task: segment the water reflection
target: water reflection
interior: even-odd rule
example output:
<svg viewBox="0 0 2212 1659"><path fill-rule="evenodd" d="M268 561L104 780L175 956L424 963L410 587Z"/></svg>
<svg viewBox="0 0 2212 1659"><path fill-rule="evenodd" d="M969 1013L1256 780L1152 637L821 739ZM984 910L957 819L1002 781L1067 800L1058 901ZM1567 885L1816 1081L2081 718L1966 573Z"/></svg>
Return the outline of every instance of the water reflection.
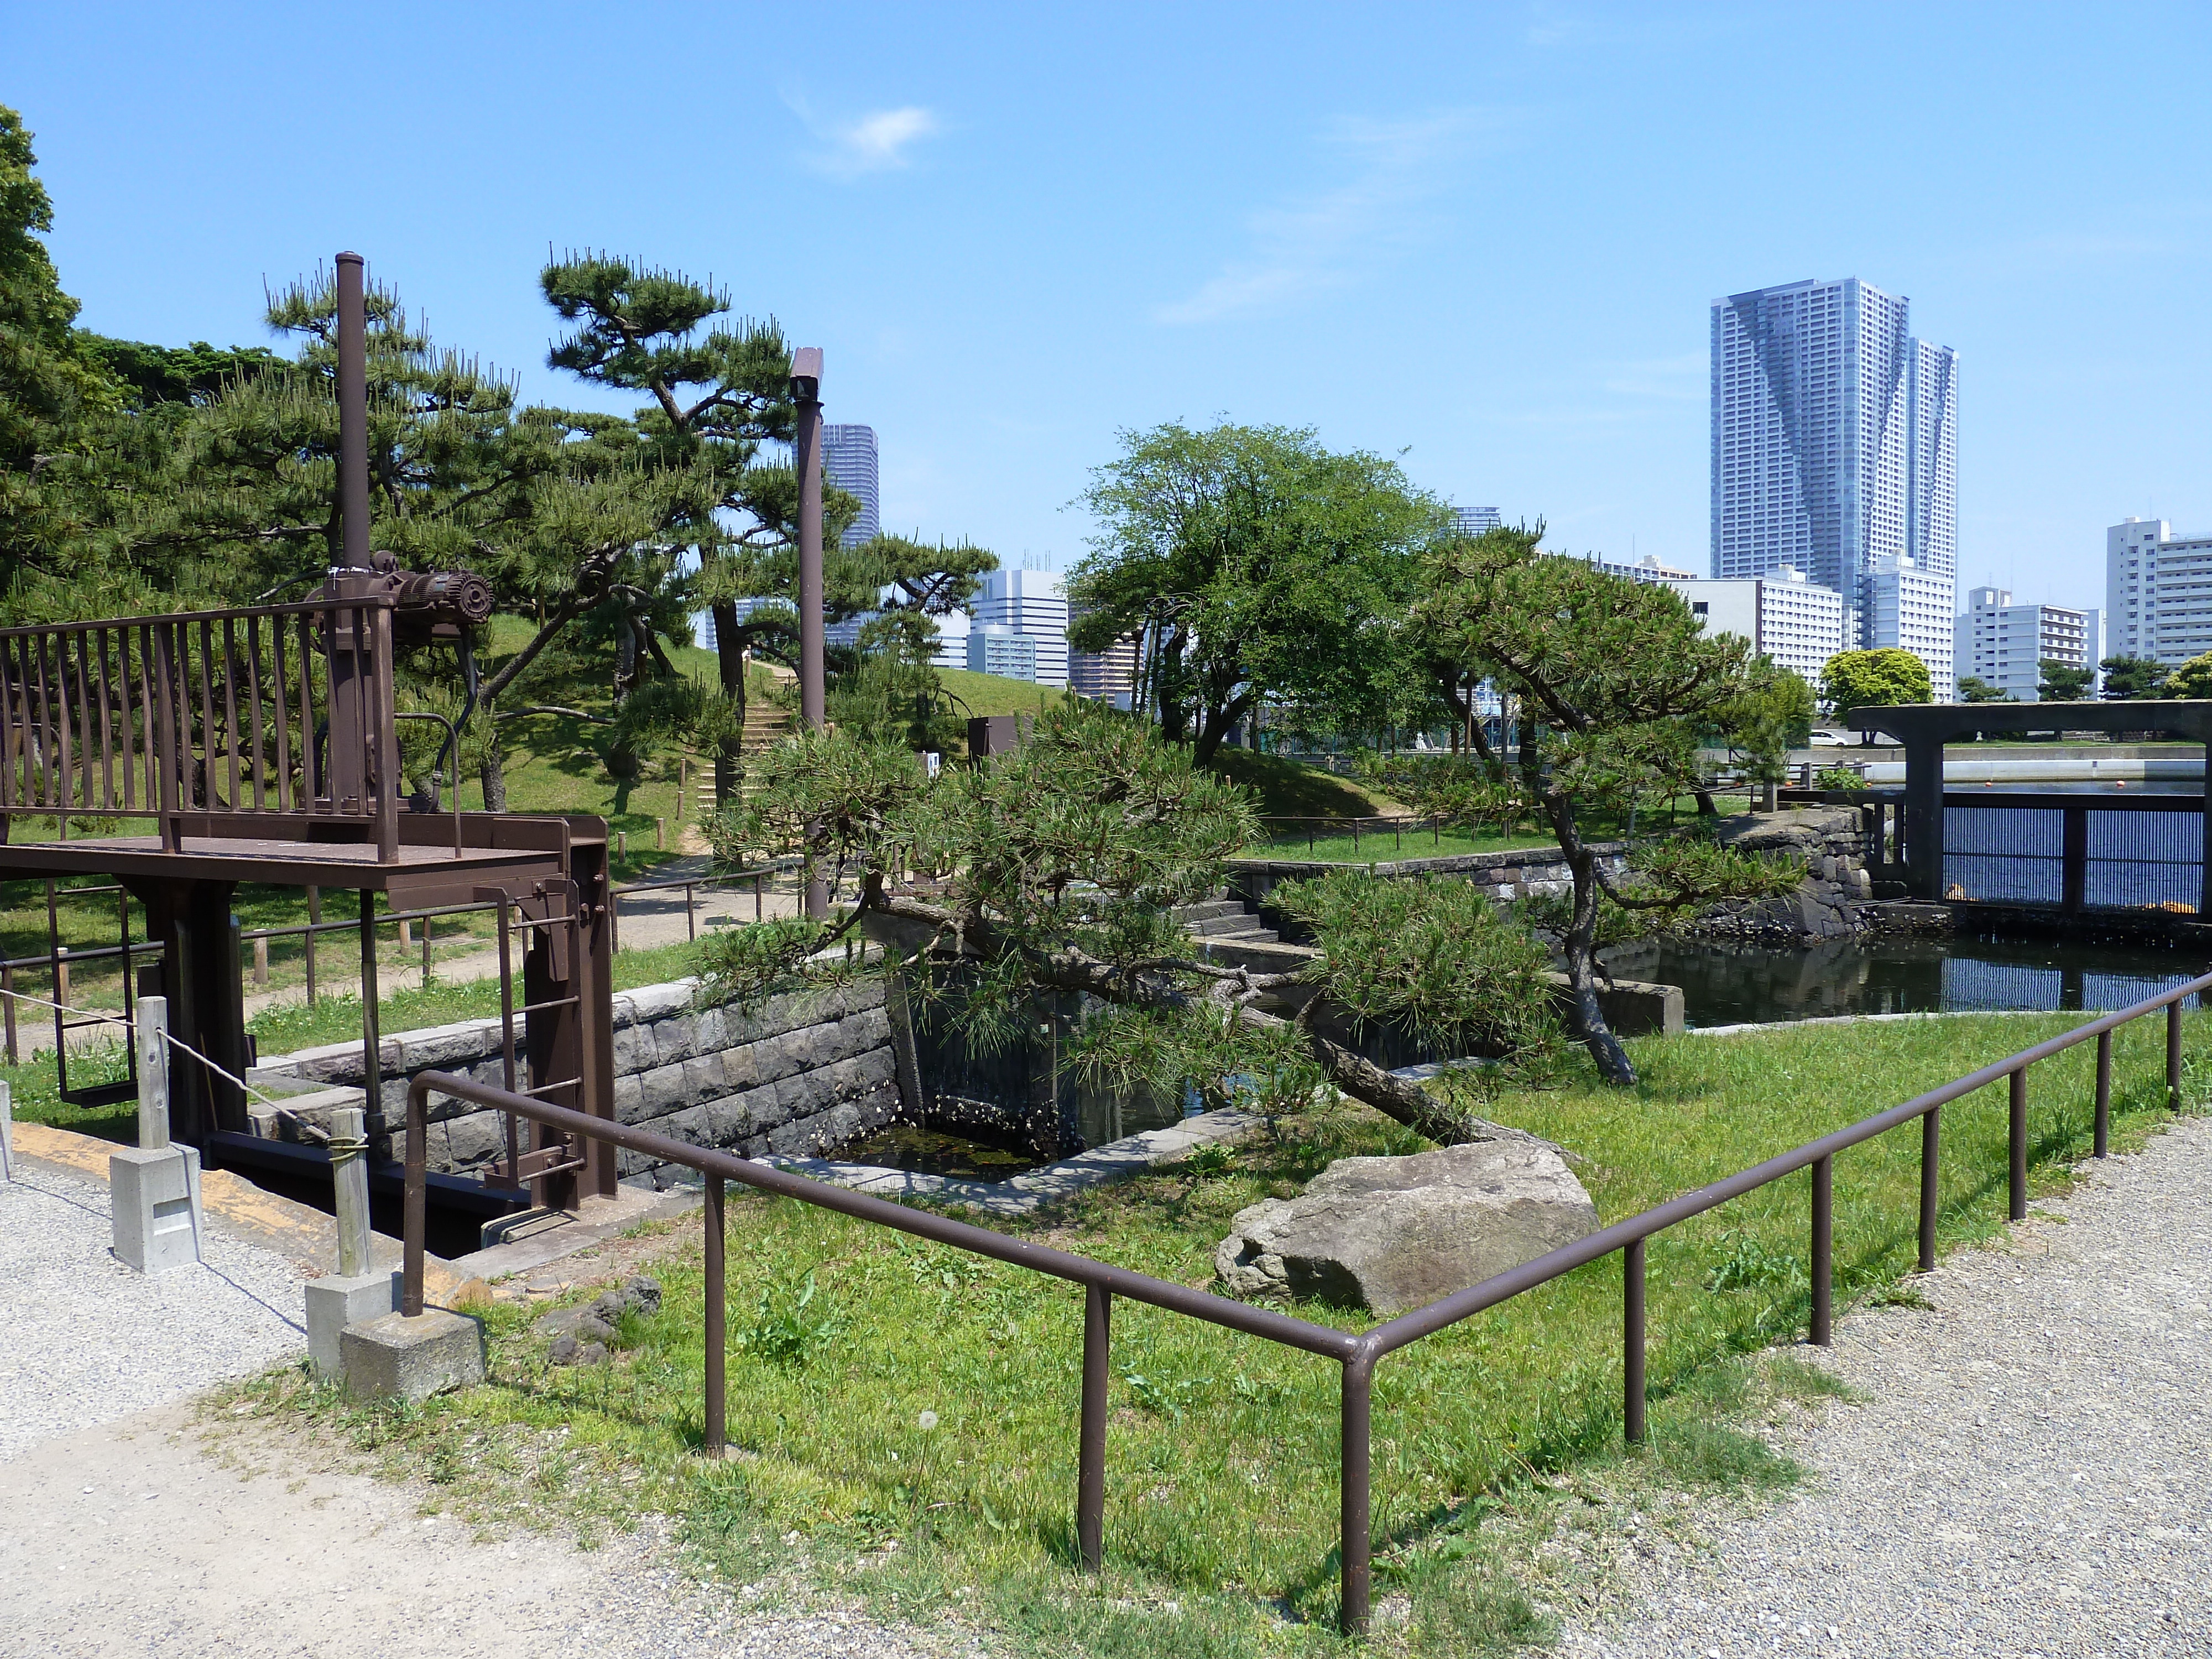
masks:
<svg viewBox="0 0 2212 1659"><path fill-rule="evenodd" d="M1608 949L1603 958L1615 976L1679 985L1684 989L1686 1022L1692 1026L1781 1022L1838 1015L1988 1010L2108 1010L2127 1006L2205 971L2193 956L2163 947L1974 939L1828 941L1802 951L1680 941L1646 942Z"/></svg>

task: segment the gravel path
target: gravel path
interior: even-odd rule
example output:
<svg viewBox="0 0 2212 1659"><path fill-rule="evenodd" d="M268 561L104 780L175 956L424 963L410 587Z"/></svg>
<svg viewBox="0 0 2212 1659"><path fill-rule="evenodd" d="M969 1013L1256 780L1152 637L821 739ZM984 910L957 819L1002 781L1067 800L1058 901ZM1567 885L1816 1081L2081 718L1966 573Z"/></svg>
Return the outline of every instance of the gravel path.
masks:
<svg viewBox="0 0 2212 1659"><path fill-rule="evenodd" d="M422 1491L321 1468L313 1452L258 1425L221 1434L210 1455L185 1408L173 1407L47 1442L0 1468L9 1500L0 1507L0 1655L71 1659L544 1659L550 1654L641 1659L916 1659L902 1640L859 1620L773 1618L745 1611L728 1591L692 1583L669 1566L663 1539L649 1530L588 1553L544 1536L476 1543L459 1525L419 1514Z"/></svg>
<svg viewBox="0 0 2212 1659"><path fill-rule="evenodd" d="M226 1379L252 1374L304 1348L302 1280L287 1259L210 1228L202 1265L155 1276L139 1274L113 1258L108 1190L103 1183L24 1159L13 1182L0 1182L0 1464L48 1436L114 1419L196 1393Z"/></svg>
<svg viewBox="0 0 2212 1659"><path fill-rule="evenodd" d="M2180 1123L2142 1154L2094 1167L2072 1196L2035 1206L2055 1218L2016 1228L2010 1249L1956 1255L1922 1285L1933 1310L1883 1309L1842 1322L1830 1364L1861 1397L1788 1435L1787 1449L1814 1471L1809 1487L1771 1510L1723 1524L1710 1555L1648 1567L1638 1621L1622 1629L1569 1632L1565 1651L1607 1656L2212 1655L2212 1120Z"/></svg>

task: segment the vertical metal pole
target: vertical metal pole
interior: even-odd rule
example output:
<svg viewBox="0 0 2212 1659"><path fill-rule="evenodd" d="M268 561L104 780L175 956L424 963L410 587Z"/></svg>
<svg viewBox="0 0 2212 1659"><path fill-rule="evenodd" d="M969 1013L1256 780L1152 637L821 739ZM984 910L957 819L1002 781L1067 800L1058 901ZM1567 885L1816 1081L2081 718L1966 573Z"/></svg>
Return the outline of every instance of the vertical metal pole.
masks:
<svg viewBox="0 0 2212 1659"><path fill-rule="evenodd" d="M705 1350L703 1451L707 1456L720 1458L726 1449L726 1355L725 1180L718 1176L709 1176L706 1180L704 1215L706 1281L704 1291Z"/></svg>
<svg viewBox="0 0 2212 1659"><path fill-rule="evenodd" d="M687 942L696 942L696 911L693 887L689 883L684 887L687 916Z"/></svg>
<svg viewBox="0 0 2212 1659"><path fill-rule="evenodd" d="M1365 1634L1370 1622L1371 1595L1371 1490L1370 1443L1372 1356L1362 1351L1343 1363L1340 1425L1340 1633L1350 1638Z"/></svg>
<svg viewBox="0 0 2212 1659"><path fill-rule="evenodd" d="M371 565L365 339L364 260L357 252L342 252L336 256L337 300L337 394L339 407L339 459L343 564L365 570Z"/></svg>
<svg viewBox="0 0 2212 1659"><path fill-rule="evenodd" d="M1814 1346L1831 1346L1832 1318L1832 1157L1822 1157L1812 1164L1811 1274L1812 1286L1810 1340Z"/></svg>
<svg viewBox="0 0 2212 1659"><path fill-rule="evenodd" d="M1932 1273L1936 1264L1940 1170L1940 1107L1929 1109L1922 1118L1923 1128L1917 1273Z"/></svg>
<svg viewBox="0 0 2212 1659"><path fill-rule="evenodd" d="M423 1310L423 1281L427 1222L426 1215L427 1098L419 1099L410 1086L405 1108L405 1157L403 1196L403 1273L401 1313L409 1317L419 1316Z"/></svg>
<svg viewBox="0 0 2212 1659"><path fill-rule="evenodd" d="M432 919L425 915L422 919L422 986L426 990L430 986L432 975Z"/></svg>
<svg viewBox="0 0 2212 1659"><path fill-rule="evenodd" d="M2182 1069L2182 1006L2179 1000L2168 1004L2166 1037L2166 1082L2168 1109L2179 1110L2181 1103L2180 1089Z"/></svg>
<svg viewBox="0 0 2212 1659"><path fill-rule="evenodd" d="M793 459L799 487L799 569L798 605L800 635L800 696L802 720L810 731L822 731L825 719L821 436L822 410L819 392L823 356L818 348L802 348L793 352L789 387L797 411ZM807 883L805 915L814 921L828 919L827 884L817 877Z"/></svg>
<svg viewBox="0 0 2212 1659"><path fill-rule="evenodd" d="M2008 1133L2009 1143L2008 1216L2012 1221L2024 1220L2027 1212L2027 1073L2024 1066L2012 1073L2008 1080L2009 1115Z"/></svg>
<svg viewBox="0 0 2212 1659"><path fill-rule="evenodd" d="M2109 1030L2100 1035L2097 1042L2093 1156L2101 1159L2108 1155L2109 1144L2112 1039Z"/></svg>
<svg viewBox="0 0 2212 1659"><path fill-rule="evenodd" d="M763 921L763 878L762 872L756 872L753 878L753 892L756 906L756 923Z"/></svg>
<svg viewBox="0 0 2212 1659"><path fill-rule="evenodd" d="M1085 1571L1098 1571L1103 1559L1103 1517L1110 1344L1110 1293L1095 1283L1085 1286L1085 1301L1079 1459L1077 1534L1080 1564Z"/></svg>
<svg viewBox="0 0 2212 1659"><path fill-rule="evenodd" d="M610 931L610 955L619 953L619 909L620 890L611 886L608 890L608 904Z"/></svg>
<svg viewBox="0 0 2212 1659"><path fill-rule="evenodd" d="M516 1091L518 1081L514 1037L509 900L502 891L497 908L499 966L501 1021L502 1088L510 1092ZM520 1184L520 1119L511 1109L504 1114L509 1184Z"/></svg>
<svg viewBox="0 0 2212 1659"><path fill-rule="evenodd" d="M362 960L362 1000L363 1011L363 1053L365 1098L371 1110L381 1108L380 1036L379 1018L379 992L374 933L374 890L360 890L359 934Z"/></svg>
<svg viewBox="0 0 2212 1659"><path fill-rule="evenodd" d="M315 973L317 926L321 921L319 887L310 886L306 890L308 909L309 923L305 939L306 995L308 1006L313 1007L316 999L316 976Z"/></svg>
<svg viewBox="0 0 2212 1659"><path fill-rule="evenodd" d="M16 998L14 994L14 968L12 963L0 968L0 1009L4 1009L4 1036L7 1063L11 1066L19 1065Z"/></svg>
<svg viewBox="0 0 2212 1659"><path fill-rule="evenodd" d="M1628 1444L1638 1444L1645 1439L1647 1387L1645 1334L1646 1240L1638 1238L1624 1248L1623 1347L1624 1366L1624 1442Z"/></svg>

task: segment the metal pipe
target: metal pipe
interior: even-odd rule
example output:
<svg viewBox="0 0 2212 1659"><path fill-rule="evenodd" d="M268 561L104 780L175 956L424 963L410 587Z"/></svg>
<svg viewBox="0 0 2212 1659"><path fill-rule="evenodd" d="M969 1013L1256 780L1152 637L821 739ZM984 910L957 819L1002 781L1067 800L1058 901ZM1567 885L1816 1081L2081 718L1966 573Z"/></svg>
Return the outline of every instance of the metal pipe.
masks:
<svg viewBox="0 0 2212 1659"><path fill-rule="evenodd" d="M1340 1632L1346 1637L1364 1636L1370 1625L1371 1594L1371 1381L1375 1356L1363 1348L1343 1363L1340 1417Z"/></svg>
<svg viewBox="0 0 2212 1659"><path fill-rule="evenodd" d="M1647 1436L1647 1392L1645 1333L1646 1240L1638 1237L1624 1249L1623 1352L1624 1360L1624 1442L1628 1444L1640 1444Z"/></svg>
<svg viewBox="0 0 2212 1659"><path fill-rule="evenodd" d="M799 687L802 720L808 731L822 731L825 722L824 648L822 501L822 407L818 392L823 358L819 348L800 348L793 354L789 390L797 410L793 459L799 488L799 616L800 635ZM828 918L827 883L817 878L808 882L805 912L811 921Z"/></svg>
<svg viewBox="0 0 2212 1659"><path fill-rule="evenodd" d="M707 1456L720 1458L726 1449L726 1282L725 1182L719 1176L708 1176L705 1185L704 1399L703 1452Z"/></svg>
<svg viewBox="0 0 2212 1659"><path fill-rule="evenodd" d="M1832 1157L1823 1157L1812 1164L1811 1273L1810 1340L1814 1346L1832 1346Z"/></svg>
<svg viewBox="0 0 2212 1659"><path fill-rule="evenodd" d="M381 1087L379 991L374 933L374 890L365 889L360 890L359 932L362 962L362 998L363 1011L363 1056L365 1098L371 1103L380 1102Z"/></svg>
<svg viewBox="0 0 2212 1659"><path fill-rule="evenodd" d="M2182 1067L2182 1000L2177 999L2168 1004L2166 1037L2166 1085L2168 1109L2179 1110L2181 1104L2180 1087Z"/></svg>
<svg viewBox="0 0 2212 1659"><path fill-rule="evenodd" d="M1940 1108L1931 1108L1923 1116L1919 1227L1917 1271L1922 1273L1932 1273L1936 1266L1940 1174Z"/></svg>
<svg viewBox="0 0 2212 1659"><path fill-rule="evenodd" d="M364 260L357 252L341 252L335 257L337 297L337 396L339 406L339 462L342 533L340 564L365 570L371 567L366 370Z"/></svg>
<svg viewBox="0 0 2212 1659"><path fill-rule="evenodd" d="M1077 1530L1079 1561L1085 1571L1098 1571L1103 1560L1103 1520L1110 1351L1110 1293L1097 1284L1086 1285L1081 1392Z"/></svg>
<svg viewBox="0 0 2212 1659"><path fill-rule="evenodd" d="M2103 1158L2108 1155L2110 1130L2112 1044L2111 1032L2100 1033L2097 1042L2093 1152L2094 1158Z"/></svg>
<svg viewBox="0 0 2212 1659"><path fill-rule="evenodd" d="M2008 1218L2014 1222L2025 1219L2027 1202L2027 1069L2024 1065L2012 1073L2008 1081Z"/></svg>

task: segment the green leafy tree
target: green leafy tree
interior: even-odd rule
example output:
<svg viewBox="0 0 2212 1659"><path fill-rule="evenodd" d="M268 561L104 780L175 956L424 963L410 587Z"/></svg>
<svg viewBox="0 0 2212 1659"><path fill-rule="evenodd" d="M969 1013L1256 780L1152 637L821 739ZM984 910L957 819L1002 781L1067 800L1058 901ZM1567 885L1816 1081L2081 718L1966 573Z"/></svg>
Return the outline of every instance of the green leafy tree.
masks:
<svg viewBox="0 0 2212 1659"><path fill-rule="evenodd" d="M2137 700L2160 697L2172 672L2154 659L2120 653L2103 659L2100 665L2103 677L2102 697L2106 700Z"/></svg>
<svg viewBox="0 0 2212 1659"><path fill-rule="evenodd" d="M2088 691L2095 678L2094 670L2056 659L2044 658L2039 660L2039 699L2045 702L2070 702L2081 700Z"/></svg>
<svg viewBox="0 0 2212 1659"><path fill-rule="evenodd" d="M1971 705L2014 701L2010 693L2002 691L1974 676L1966 676L1959 680L1959 693L1961 702Z"/></svg>
<svg viewBox="0 0 2212 1659"><path fill-rule="evenodd" d="M78 303L64 291L42 237L53 224L52 200L36 174L33 140L15 111L0 106L0 589L13 589L27 573L58 579L71 563L70 551L81 532L82 492L73 487L105 417L120 407L123 394L83 336L72 327Z"/></svg>
<svg viewBox="0 0 2212 1659"><path fill-rule="evenodd" d="M2192 658L2173 671L2160 688L2160 694L2163 698L2197 700L2212 698L2212 652Z"/></svg>
<svg viewBox="0 0 2212 1659"><path fill-rule="evenodd" d="M1781 672L1734 635L1708 636L1677 593L1610 575L1584 561L1542 556L1535 531L1501 528L1444 544L1430 558L1427 590L1413 615L1434 651L1522 702L1520 742L1508 766L1475 728L1477 763L1488 763L1498 796L1518 798L1551 831L1572 876L1572 891L1554 911L1532 910L1530 918L1557 937L1572 997L1577 1033L1609 1081L1632 1084L1635 1070L1599 1006L1595 951L1606 941L1730 897L1765 897L1794 890L1803 874L1797 867L1752 858L1693 836L1639 846L1626 878L1609 873L1587 827L1594 813L1619 819L1710 781L1699 753L1702 738L1716 731L1735 741L1747 723L1780 726L1807 714Z"/></svg>
<svg viewBox="0 0 2212 1659"><path fill-rule="evenodd" d="M988 1048L1034 1031L1041 1010L1081 993L1089 1010L1060 1042L1064 1061L1099 1086L1194 1087L1219 1101L1234 1077L1252 1079L1269 1109L1296 1110L1326 1082L1442 1143L1520 1136L1473 1115L1468 1102L1507 1069L1540 1065L1558 1046L1547 1002L1545 953L1464 884L1393 884L1351 872L1277 895L1309 921L1321 950L1314 966L1295 974L1259 974L1206 963L1170 913L1214 891L1255 828L1249 800L1144 722L1080 703L1044 714L1021 750L929 779L906 750L864 743L849 732L805 733L761 758L744 807L716 814L708 830L719 861L735 867L754 851L805 852L851 902L838 922L783 921L720 933L709 947L710 978L724 994L747 999L829 974L903 971L969 1043ZM1321 1029L1323 1007L1459 1052L1498 1055L1511 1066L1468 1073L1465 1093L1436 1093L1383 1070ZM860 928L890 945L884 959L847 968L826 947Z"/></svg>
<svg viewBox="0 0 2212 1659"><path fill-rule="evenodd" d="M1330 453L1310 430L1222 424L1201 432L1173 422L1145 433L1124 432L1121 457L1096 470L1082 500L1100 526L1069 581L1073 647L1100 652L1135 636L1146 640L1140 696L1170 740L1188 743L1203 764L1264 697L1345 712L1354 719L1386 714L1401 674L1386 622L1413 597L1419 552L1443 521L1441 507L1408 486L1395 463L1364 453Z"/></svg>
<svg viewBox="0 0 2212 1659"><path fill-rule="evenodd" d="M1927 703L1932 700L1932 684L1927 666L1911 653L1894 647L1840 653L1830 658L1823 669L1820 690L1820 700L1838 719L1854 708Z"/></svg>

